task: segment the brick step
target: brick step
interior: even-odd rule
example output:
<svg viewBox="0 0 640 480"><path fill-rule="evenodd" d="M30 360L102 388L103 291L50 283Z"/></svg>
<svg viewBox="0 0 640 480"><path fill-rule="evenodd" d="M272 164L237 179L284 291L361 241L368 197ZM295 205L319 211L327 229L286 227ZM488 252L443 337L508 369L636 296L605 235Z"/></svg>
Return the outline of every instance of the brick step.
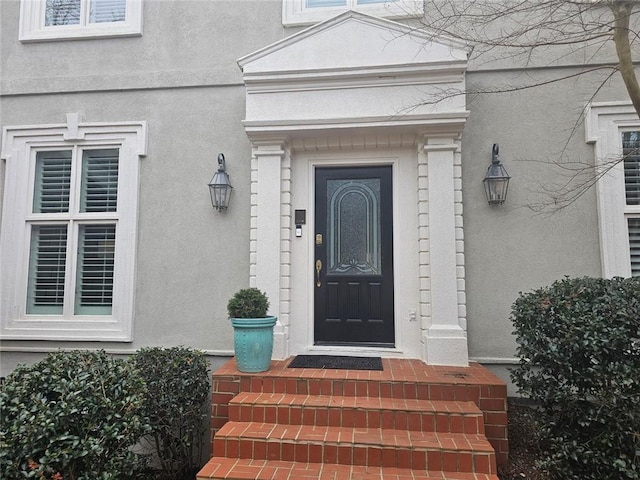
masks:
<svg viewBox="0 0 640 480"><path fill-rule="evenodd" d="M496 475L476 473L454 472L433 472L385 467L359 466L281 461L243 459L231 458L213 457L198 474L198 480L212 479L217 480L299 480L303 479L326 480L348 479L369 480L499 480Z"/></svg>
<svg viewBox="0 0 640 480"><path fill-rule="evenodd" d="M477 403L486 396L493 400L495 393L496 387L465 383L465 379L457 373L452 372L449 377L442 376L423 382L419 382L411 378L396 380L369 378L291 377L285 376L262 376L244 377L240 379L239 391L244 391L270 393L283 393L305 395L314 395L397 398L402 399L422 399L452 401L473 401ZM230 386L225 379L220 379L224 382L221 386L224 392ZM497 386L497 391L506 390L505 386ZM487 407L495 407L488 402Z"/></svg>
<svg viewBox="0 0 640 480"><path fill-rule="evenodd" d="M363 428L405 429L419 431L461 433L473 434L484 433L483 412L472 402L437 401L375 397L315 396L278 393L264 393L242 392L229 402L229 420L243 422L274 423L296 425L335 426Z"/></svg>
<svg viewBox="0 0 640 480"><path fill-rule="evenodd" d="M421 470L496 474L495 452L483 434L440 433L376 428L364 428L294 425L230 421L219 430L214 440L213 455L222 457L293 461L304 463L326 463L346 465L357 465L379 467L394 467Z"/></svg>

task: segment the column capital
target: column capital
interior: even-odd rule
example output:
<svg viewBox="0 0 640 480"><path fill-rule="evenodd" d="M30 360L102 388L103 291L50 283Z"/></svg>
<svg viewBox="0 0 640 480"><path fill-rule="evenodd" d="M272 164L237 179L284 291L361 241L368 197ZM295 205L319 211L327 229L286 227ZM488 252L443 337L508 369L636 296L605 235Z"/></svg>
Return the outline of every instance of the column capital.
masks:
<svg viewBox="0 0 640 480"><path fill-rule="evenodd" d="M425 152L436 152L449 151L456 152L460 150L460 145L452 138L426 138L425 143L421 145L421 149Z"/></svg>
<svg viewBox="0 0 640 480"><path fill-rule="evenodd" d="M285 139L274 139L270 140L257 140L252 141L252 151L255 156L283 156L286 152L286 143L287 143Z"/></svg>

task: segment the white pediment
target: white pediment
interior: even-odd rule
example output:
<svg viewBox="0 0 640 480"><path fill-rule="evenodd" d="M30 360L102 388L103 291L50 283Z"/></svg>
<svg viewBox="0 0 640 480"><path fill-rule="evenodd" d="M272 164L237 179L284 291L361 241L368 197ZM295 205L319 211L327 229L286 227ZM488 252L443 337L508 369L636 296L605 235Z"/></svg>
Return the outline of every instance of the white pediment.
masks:
<svg viewBox="0 0 640 480"><path fill-rule="evenodd" d="M393 21L381 19L353 11L348 12L316 25L261 49L238 60L245 76L283 73L290 72L304 73L366 69L407 68L414 66L441 65L466 63L468 51L463 45L454 41L437 37L424 30L412 28Z"/></svg>
<svg viewBox="0 0 640 480"><path fill-rule="evenodd" d="M385 134L394 131L410 132L449 129L459 132L467 115L465 104L465 76L468 50L456 42L432 36L427 32L395 22L350 11L263 48L239 60L246 89L246 115L243 123L248 134L255 138L262 134L306 136L333 131L354 131L377 129Z"/></svg>

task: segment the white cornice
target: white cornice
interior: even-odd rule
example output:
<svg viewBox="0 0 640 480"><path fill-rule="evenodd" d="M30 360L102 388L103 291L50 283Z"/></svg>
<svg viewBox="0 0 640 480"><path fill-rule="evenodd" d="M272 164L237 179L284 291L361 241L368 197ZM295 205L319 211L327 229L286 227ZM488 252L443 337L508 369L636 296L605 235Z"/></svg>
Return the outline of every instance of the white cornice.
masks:
<svg viewBox="0 0 640 480"><path fill-rule="evenodd" d="M244 78L248 93L322 90L342 88L358 88L367 87L425 85L463 83L466 66L466 62L449 62L445 63L391 65L382 67L350 68L309 71L293 71L265 72L246 74Z"/></svg>
<svg viewBox="0 0 640 480"><path fill-rule="evenodd" d="M121 122L81 123L79 113L67 114L67 124L61 124L9 126L3 128L2 135L2 150L0 154L0 159L6 159L8 154L5 150L6 146L12 142L14 138L30 138L30 143L60 141L78 141L97 138L102 134L107 133L111 136L121 133L125 134L136 133L138 141L136 154L141 157L146 156L148 147L147 138L147 121Z"/></svg>
<svg viewBox="0 0 640 480"><path fill-rule="evenodd" d="M426 135L446 135L458 139L463 129L469 112L457 112L448 114L418 115L399 115L395 117L351 118L312 120L270 121L243 121L248 136L253 142L264 141L285 136L296 149L313 150L363 148L382 148L414 146Z"/></svg>

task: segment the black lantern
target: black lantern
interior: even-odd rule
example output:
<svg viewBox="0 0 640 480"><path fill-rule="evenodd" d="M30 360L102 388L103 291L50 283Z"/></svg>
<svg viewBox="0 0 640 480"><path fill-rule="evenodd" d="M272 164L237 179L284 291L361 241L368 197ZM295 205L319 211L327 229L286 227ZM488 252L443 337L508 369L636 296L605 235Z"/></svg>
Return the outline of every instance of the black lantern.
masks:
<svg viewBox="0 0 640 480"><path fill-rule="evenodd" d="M233 188L230 183L229 176L226 172L225 167L225 157L221 152L218 156L218 161L219 167L208 185L210 190L212 206L218 211L226 210L228 208L231 194Z"/></svg>
<svg viewBox="0 0 640 480"><path fill-rule="evenodd" d="M507 193L510 177L504 167L500 162L499 157L499 145L494 143L492 154L492 162L488 169L483 181L485 191L488 203L491 205L500 205L506 200Z"/></svg>

